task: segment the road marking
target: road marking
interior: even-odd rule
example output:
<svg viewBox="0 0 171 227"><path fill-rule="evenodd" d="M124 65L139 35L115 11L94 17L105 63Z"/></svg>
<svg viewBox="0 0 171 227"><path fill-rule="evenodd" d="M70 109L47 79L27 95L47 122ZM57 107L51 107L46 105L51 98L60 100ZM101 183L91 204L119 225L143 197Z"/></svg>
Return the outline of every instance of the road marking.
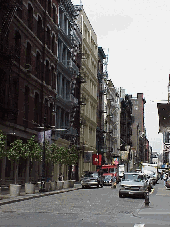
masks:
<svg viewBox="0 0 171 227"><path fill-rule="evenodd" d="M140 211L139 214L170 214L170 212L155 212L157 211L153 212L146 212Z"/></svg>
<svg viewBox="0 0 171 227"><path fill-rule="evenodd" d="M135 224L134 227L145 227L145 224Z"/></svg>

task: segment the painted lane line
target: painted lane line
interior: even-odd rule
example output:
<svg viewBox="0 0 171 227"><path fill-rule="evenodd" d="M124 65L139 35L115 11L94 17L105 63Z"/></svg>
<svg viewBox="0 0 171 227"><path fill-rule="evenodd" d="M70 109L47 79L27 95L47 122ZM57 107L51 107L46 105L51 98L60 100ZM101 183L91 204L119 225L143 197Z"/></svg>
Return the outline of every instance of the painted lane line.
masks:
<svg viewBox="0 0 171 227"><path fill-rule="evenodd" d="M145 224L135 224L134 227L145 227Z"/></svg>

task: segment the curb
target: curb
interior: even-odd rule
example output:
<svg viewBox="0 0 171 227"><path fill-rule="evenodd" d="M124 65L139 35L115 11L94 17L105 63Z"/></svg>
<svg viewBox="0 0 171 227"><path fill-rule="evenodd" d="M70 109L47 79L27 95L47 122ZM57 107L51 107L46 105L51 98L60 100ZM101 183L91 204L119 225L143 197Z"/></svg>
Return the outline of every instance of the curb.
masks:
<svg viewBox="0 0 171 227"><path fill-rule="evenodd" d="M63 193L72 191L81 189L81 187L77 187L79 188L73 188L63 189L60 191L54 191L48 192L37 194L28 195L20 197L11 197L8 199L2 199L0 202L0 206L3 205L9 204L22 201L27 200L33 199L34 198L38 198L51 195Z"/></svg>
<svg viewBox="0 0 171 227"><path fill-rule="evenodd" d="M131 214L135 217L137 217L141 218L139 215L138 217L140 210L144 208L144 201L141 203L140 204L136 210L136 211ZM149 194L149 195L153 194L154 191L154 187Z"/></svg>

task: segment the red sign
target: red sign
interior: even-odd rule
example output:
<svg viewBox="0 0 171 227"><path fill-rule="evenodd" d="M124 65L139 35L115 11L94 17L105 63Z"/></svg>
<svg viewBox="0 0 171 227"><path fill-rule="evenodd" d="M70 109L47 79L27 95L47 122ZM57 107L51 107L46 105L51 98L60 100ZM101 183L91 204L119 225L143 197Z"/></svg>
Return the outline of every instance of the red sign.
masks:
<svg viewBox="0 0 171 227"><path fill-rule="evenodd" d="M101 154L97 155L98 154L93 154L92 157L92 164L95 165L101 165L102 157L102 155Z"/></svg>

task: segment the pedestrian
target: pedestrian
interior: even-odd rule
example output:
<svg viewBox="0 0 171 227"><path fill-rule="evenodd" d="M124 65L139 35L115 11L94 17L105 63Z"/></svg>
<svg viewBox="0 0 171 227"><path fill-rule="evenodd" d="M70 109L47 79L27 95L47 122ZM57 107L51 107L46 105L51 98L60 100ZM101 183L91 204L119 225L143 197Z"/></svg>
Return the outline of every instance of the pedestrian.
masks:
<svg viewBox="0 0 171 227"><path fill-rule="evenodd" d="M58 177L59 181L63 181L63 177L61 172L59 175L59 179Z"/></svg>
<svg viewBox="0 0 171 227"><path fill-rule="evenodd" d="M162 171L160 176L162 181L163 178L163 171Z"/></svg>
<svg viewBox="0 0 171 227"><path fill-rule="evenodd" d="M166 173L163 174L164 185L165 187L167 177Z"/></svg>

